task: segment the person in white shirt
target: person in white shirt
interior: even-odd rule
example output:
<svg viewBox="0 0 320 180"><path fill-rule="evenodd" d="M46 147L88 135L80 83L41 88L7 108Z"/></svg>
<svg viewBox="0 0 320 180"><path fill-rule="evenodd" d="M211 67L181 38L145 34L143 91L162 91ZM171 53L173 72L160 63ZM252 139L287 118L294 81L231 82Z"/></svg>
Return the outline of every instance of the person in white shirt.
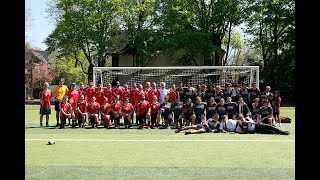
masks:
<svg viewBox="0 0 320 180"><path fill-rule="evenodd" d="M238 120L229 119L228 120L227 115L223 115L221 118L221 122L220 124L219 131L224 133L229 132L239 132L237 133L241 132L241 128L236 124L238 124Z"/></svg>
<svg viewBox="0 0 320 180"><path fill-rule="evenodd" d="M239 114L238 119L243 122L246 122L247 124L247 129L248 133L254 134L252 133L269 134L277 134L284 135L288 135L291 133L288 131L284 131L272 126L272 125L261 123L261 121L256 121L258 122L253 121L250 117L245 117L241 114ZM242 126L238 126L241 128L240 132L244 132L242 130Z"/></svg>
<svg viewBox="0 0 320 180"><path fill-rule="evenodd" d="M164 103L164 99L166 95L167 97L167 95L169 91L169 90L165 88L165 82L161 82L160 85L160 90L159 88L160 94L160 104Z"/></svg>

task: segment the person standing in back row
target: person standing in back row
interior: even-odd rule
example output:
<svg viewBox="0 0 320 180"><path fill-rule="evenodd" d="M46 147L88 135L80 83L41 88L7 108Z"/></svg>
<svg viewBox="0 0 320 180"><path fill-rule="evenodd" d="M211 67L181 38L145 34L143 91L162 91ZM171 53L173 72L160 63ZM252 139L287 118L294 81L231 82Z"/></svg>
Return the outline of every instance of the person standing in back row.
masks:
<svg viewBox="0 0 320 180"><path fill-rule="evenodd" d="M50 126L49 125L49 115L51 114L50 99L52 97L52 93L50 89L48 89L49 85L48 82L45 82L44 84L44 88L40 93L39 98L40 96L40 104L41 102L40 109L40 127L42 127L43 115L46 115L46 127Z"/></svg>
<svg viewBox="0 0 320 180"><path fill-rule="evenodd" d="M59 83L57 86L56 85L52 92L52 97L56 98L55 99L55 103L56 119L57 123L56 126L59 126L60 114L60 105L63 100L63 98L67 93L69 90L64 84L65 80L64 78L60 78Z"/></svg>

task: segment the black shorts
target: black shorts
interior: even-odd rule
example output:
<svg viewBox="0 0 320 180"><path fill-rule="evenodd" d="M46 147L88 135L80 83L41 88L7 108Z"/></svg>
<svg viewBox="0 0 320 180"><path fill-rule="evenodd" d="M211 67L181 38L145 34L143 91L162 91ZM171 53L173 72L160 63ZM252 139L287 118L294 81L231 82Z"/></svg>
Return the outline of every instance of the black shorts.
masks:
<svg viewBox="0 0 320 180"><path fill-rule="evenodd" d="M265 118L262 122L262 123L267 124L269 124L268 117L266 120Z"/></svg>
<svg viewBox="0 0 320 180"><path fill-rule="evenodd" d="M195 122L197 123L201 123L201 114L200 116L196 116Z"/></svg>
<svg viewBox="0 0 320 180"><path fill-rule="evenodd" d="M89 117L91 124L94 124L95 122L95 118L91 116L89 116Z"/></svg>
<svg viewBox="0 0 320 180"><path fill-rule="evenodd" d="M151 122L152 124L156 123L157 115L158 114L151 114Z"/></svg>
<svg viewBox="0 0 320 180"><path fill-rule="evenodd" d="M47 115L51 114L51 108L49 107L40 107L40 115Z"/></svg>
<svg viewBox="0 0 320 180"><path fill-rule="evenodd" d="M141 124L145 122L146 122L147 116L146 118L146 114L142 114L138 116L137 119L139 122Z"/></svg>
<svg viewBox="0 0 320 180"><path fill-rule="evenodd" d="M54 105L55 107L55 111L60 111L60 103L61 102L55 101Z"/></svg>
<svg viewBox="0 0 320 180"><path fill-rule="evenodd" d="M184 119L187 120L191 120L191 114L189 113L185 113L184 115Z"/></svg>

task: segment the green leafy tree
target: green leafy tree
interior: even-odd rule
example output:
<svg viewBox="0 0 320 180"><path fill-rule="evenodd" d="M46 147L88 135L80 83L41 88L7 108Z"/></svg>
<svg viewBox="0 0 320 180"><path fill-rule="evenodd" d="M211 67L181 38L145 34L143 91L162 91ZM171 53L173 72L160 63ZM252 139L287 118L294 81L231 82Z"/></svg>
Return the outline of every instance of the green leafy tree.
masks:
<svg viewBox="0 0 320 180"><path fill-rule="evenodd" d="M115 44L116 38L115 34L120 30L120 19L118 18L120 5L118 0L103 0L105 1L97 0L51 0L48 11L50 15L56 22L56 27L52 33L46 38L45 42L48 47L48 51L51 52L58 50L61 56L73 56L79 63L78 56L83 54L89 64L87 72L83 71L84 73L88 74L88 81L92 81L92 72L94 66L104 66L108 55L117 49Z"/></svg>

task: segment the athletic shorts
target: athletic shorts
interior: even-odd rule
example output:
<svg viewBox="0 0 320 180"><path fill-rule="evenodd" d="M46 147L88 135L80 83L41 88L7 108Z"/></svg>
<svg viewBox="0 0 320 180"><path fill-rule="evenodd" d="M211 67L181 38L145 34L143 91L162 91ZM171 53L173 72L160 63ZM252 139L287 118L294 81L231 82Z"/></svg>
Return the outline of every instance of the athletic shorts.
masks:
<svg viewBox="0 0 320 180"><path fill-rule="evenodd" d="M137 119L139 122L141 124L145 122L146 122L147 116L146 118L146 114L142 114L138 116Z"/></svg>
<svg viewBox="0 0 320 180"><path fill-rule="evenodd" d="M56 111L60 111L60 102L56 101L54 102L55 110Z"/></svg>
<svg viewBox="0 0 320 180"><path fill-rule="evenodd" d="M275 111L274 114L275 115L280 115L280 109L279 111Z"/></svg>
<svg viewBox="0 0 320 180"><path fill-rule="evenodd" d="M91 116L89 116L89 119L92 125L93 124L95 123L95 118Z"/></svg>
<svg viewBox="0 0 320 180"><path fill-rule="evenodd" d="M266 120L265 118L262 122L262 123L267 124L269 124L268 117Z"/></svg>
<svg viewBox="0 0 320 180"><path fill-rule="evenodd" d="M51 114L51 108L49 107L40 107L40 115L47 115Z"/></svg>
<svg viewBox="0 0 320 180"><path fill-rule="evenodd" d="M151 122L152 124L156 123L157 115L158 114L151 114Z"/></svg>
<svg viewBox="0 0 320 180"><path fill-rule="evenodd" d="M187 120L191 120L191 114L190 113L186 113L185 115L184 113L184 119Z"/></svg>

